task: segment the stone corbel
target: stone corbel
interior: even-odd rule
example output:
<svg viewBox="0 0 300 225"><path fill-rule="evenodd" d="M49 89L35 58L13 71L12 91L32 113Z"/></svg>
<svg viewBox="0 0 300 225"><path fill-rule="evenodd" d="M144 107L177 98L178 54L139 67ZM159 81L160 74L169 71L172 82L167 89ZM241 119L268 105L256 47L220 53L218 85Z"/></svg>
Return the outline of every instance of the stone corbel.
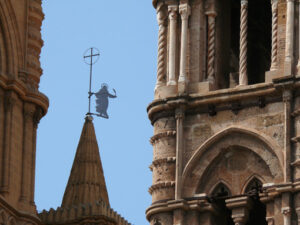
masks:
<svg viewBox="0 0 300 225"><path fill-rule="evenodd" d="M232 218L235 224L236 225L244 225L247 221L249 214L249 212L252 207L252 202L250 198L246 196L241 196L243 197L237 197L228 199L224 202L226 202L226 207L232 210Z"/></svg>

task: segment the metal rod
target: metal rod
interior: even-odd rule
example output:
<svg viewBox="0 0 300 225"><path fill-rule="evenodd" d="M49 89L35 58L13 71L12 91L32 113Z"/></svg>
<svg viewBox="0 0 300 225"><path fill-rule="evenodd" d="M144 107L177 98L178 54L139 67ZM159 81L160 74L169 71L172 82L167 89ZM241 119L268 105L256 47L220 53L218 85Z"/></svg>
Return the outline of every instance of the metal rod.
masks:
<svg viewBox="0 0 300 225"><path fill-rule="evenodd" d="M89 103L88 114L92 113L90 112L91 104L91 90L92 76L92 62L93 52L93 48L91 48L91 52L90 63L90 75L89 90Z"/></svg>

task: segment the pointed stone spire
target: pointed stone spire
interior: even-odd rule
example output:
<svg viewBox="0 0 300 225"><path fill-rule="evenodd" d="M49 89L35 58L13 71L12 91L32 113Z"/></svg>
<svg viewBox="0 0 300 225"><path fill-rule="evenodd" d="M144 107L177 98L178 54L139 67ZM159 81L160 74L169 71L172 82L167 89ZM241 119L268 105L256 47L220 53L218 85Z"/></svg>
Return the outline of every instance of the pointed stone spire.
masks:
<svg viewBox="0 0 300 225"><path fill-rule="evenodd" d="M108 193L107 192L104 175L97 142L94 128L91 116L87 116L83 127L72 168L66 189L64 195L62 203L62 207L69 207L73 205L76 205L88 203L93 203L96 201L102 201L109 205Z"/></svg>

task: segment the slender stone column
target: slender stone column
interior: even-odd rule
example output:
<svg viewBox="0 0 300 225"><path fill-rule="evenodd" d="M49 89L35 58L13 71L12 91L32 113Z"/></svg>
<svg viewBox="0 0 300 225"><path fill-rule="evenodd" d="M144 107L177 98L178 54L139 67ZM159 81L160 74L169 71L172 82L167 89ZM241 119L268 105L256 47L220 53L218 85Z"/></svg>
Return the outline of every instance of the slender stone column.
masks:
<svg viewBox="0 0 300 225"><path fill-rule="evenodd" d="M291 225L291 208L289 207L284 207L283 209L282 207L282 212L284 221L283 225Z"/></svg>
<svg viewBox="0 0 300 225"><path fill-rule="evenodd" d="M239 85L246 85L248 84L247 69L247 48L248 40L247 42L248 30L248 0L242 0L241 3L241 13L240 32L240 60L239 79Z"/></svg>
<svg viewBox="0 0 300 225"><path fill-rule="evenodd" d="M184 84L187 80L186 71L187 58L188 38L188 20L191 10L190 11L190 7L186 2L185 4L181 4L179 7L179 12L181 15L182 26L181 27L181 44L180 63L180 69L179 82L184 82Z"/></svg>
<svg viewBox="0 0 300 225"><path fill-rule="evenodd" d="M4 140L3 155L1 156L0 157L2 157L2 169L1 174L2 178L1 183L1 187L0 191L3 193L8 193L9 189L10 177L10 156L12 144L12 136L13 116L14 106L16 102L16 96L14 93L10 92L11 93L7 93L4 100L5 104L4 111L5 118L4 127L5 131L4 132Z"/></svg>
<svg viewBox="0 0 300 225"><path fill-rule="evenodd" d="M182 108L178 108L176 111L176 157L176 177L175 196L175 200L181 199L181 192L182 170L182 157L184 145L183 128L184 113L184 109Z"/></svg>
<svg viewBox="0 0 300 225"><path fill-rule="evenodd" d="M36 108L33 118L33 125L32 146L32 156L31 154L32 159L31 176L31 183L30 200L30 204L35 207L34 197L35 185L35 174L36 156L36 148L37 134L37 130L39 122L43 115L42 113L42 109L40 108Z"/></svg>
<svg viewBox="0 0 300 225"><path fill-rule="evenodd" d="M177 35L177 14L178 6L176 5L171 5L168 7L170 24L169 44L169 70L168 85L176 85L176 73L175 75L176 69L176 55Z"/></svg>
<svg viewBox="0 0 300 225"><path fill-rule="evenodd" d="M207 45L207 80L214 84L215 80L215 19L217 15L215 11L209 11L207 12L206 13L208 22L208 26Z"/></svg>
<svg viewBox="0 0 300 225"><path fill-rule="evenodd" d="M284 68L285 73L283 74L287 75L291 75L292 73L293 54L294 26L294 0L287 0L287 12L286 31L286 38L285 57L285 70Z"/></svg>
<svg viewBox="0 0 300 225"><path fill-rule="evenodd" d="M278 43L277 45L278 39L278 0L272 0L272 42L271 65L271 71L277 70L278 66Z"/></svg>
<svg viewBox="0 0 300 225"><path fill-rule="evenodd" d="M158 56L157 75L157 82L155 88L156 89L161 86L164 86L166 81L166 54L167 36L167 32L166 22L167 16L165 12L163 11L162 4L157 7L157 19L159 27L158 42Z"/></svg>
<svg viewBox="0 0 300 225"><path fill-rule="evenodd" d="M300 75L300 34L297 35L299 35L298 46L299 49L298 50L299 54L298 52L298 59L297 70L297 74ZM299 28L298 28L300 32L300 3L299 5L299 22L298 22L299 24Z"/></svg>
<svg viewBox="0 0 300 225"><path fill-rule="evenodd" d="M291 182L291 108L292 94L291 90L284 90L283 93L284 113L284 161L284 181L287 182Z"/></svg>
<svg viewBox="0 0 300 225"><path fill-rule="evenodd" d="M33 117L35 109L35 105L34 105L30 103L24 103L23 114L23 141L22 162L22 171L21 188L21 192L20 201L27 203L29 202L30 194L30 192L31 174L30 166L32 165L32 161L31 157L32 153L32 149L33 121Z"/></svg>

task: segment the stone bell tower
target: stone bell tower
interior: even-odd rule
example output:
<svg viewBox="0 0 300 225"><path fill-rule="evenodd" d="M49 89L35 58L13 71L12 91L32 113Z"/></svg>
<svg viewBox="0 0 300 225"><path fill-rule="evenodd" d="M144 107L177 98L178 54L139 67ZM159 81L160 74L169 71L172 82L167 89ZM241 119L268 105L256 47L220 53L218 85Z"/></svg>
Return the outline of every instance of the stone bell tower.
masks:
<svg viewBox="0 0 300 225"><path fill-rule="evenodd" d="M0 224L26 224L36 224L39 222L36 213L36 209L34 201L36 142L37 126L42 116L46 114L48 107L48 98L38 90L40 78L42 71L40 65L39 56L43 43L40 32L42 21L44 17L41 6L41 0L26 0L22 1L6 0L1 0L0 3L0 111Z"/></svg>
<svg viewBox="0 0 300 225"><path fill-rule="evenodd" d="M153 0L159 26L157 82L155 88L155 100L147 107L149 118L154 128L154 136L150 139L153 146L153 161L150 167L153 173L153 181L149 191L152 196L152 204L146 211L147 218L152 225L224 225L249 225L256 224L281 225L300 224L300 90L299 29L300 3L293 0Z"/></svg>

